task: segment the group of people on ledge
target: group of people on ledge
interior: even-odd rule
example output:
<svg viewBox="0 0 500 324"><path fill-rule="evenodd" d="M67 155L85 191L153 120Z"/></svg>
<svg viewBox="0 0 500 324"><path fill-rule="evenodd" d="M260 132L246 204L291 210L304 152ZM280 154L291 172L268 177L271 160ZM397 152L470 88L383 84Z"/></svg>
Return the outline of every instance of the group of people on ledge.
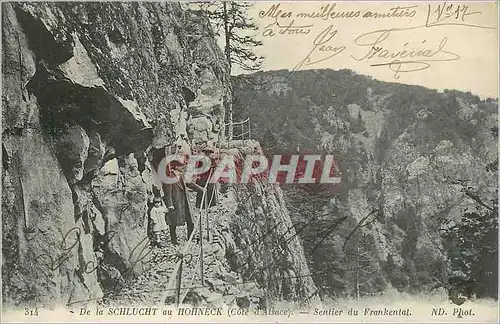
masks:
<svg viewBox="0 0 500 324"><path fill-rule="evenodd" d="M189 240L194 229L194 224L191 205L188 196L188 189L193 189L196 193L196 208L205 209L217 205L217 184L208 182L214 170L217 166L219 158L217 153L217 148L212 145L208 144L200 148L192 147L190 154L203 154L210 158L211 166L208 171L198 176L197 180L189 183L184 182L183 176L186 166L186 162L174 161L169 162L167 166L167 173L169 177L176 177L178 181L170 184L162 182L163 196L158 192L154 194L154 198L148 202L149 208L148 232L152 245L161 248L165 247L168 243L168 236L167 231L169 230L171 244L178 245L177 228L179 226L187 225L187 240ZM173 150L177 154L181 154L188 155L183 152L185 148L181 145L176 145ZM157 168L158 161L165 152L159 152L158 156L152 160L153 166ZM168 149L172 152L172 148Z"/></svg>

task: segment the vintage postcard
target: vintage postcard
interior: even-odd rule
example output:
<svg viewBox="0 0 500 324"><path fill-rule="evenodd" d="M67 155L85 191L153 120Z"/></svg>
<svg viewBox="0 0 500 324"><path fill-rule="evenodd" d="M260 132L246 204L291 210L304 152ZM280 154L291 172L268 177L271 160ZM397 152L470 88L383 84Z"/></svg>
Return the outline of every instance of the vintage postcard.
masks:
<svg viewBox="0 0 500 324"><path fill-rule="evenodd" d="M244 322L260 323L325 322L498 323L498 2L460 1L398 2L235 1L151 2L1 2L2 47L2 186L1 203L2 237L2 322L157 323Z"/></svg>

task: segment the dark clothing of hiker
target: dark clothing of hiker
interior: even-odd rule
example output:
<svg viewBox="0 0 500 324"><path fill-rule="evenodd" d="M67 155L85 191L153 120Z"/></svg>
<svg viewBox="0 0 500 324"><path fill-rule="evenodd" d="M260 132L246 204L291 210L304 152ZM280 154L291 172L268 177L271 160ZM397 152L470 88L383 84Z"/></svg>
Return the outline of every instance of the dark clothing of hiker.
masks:
<svg viewBox="0 0 500 324"><path fill-rule="evenodd" d="M188 187L196 191L203 192L203 188L193 183L189 184L184 183L182 176L179 172L178 175L178 180L176 183L168 184L164 183L163 185L164 195L165 193L164 200L168 210L166 218L167 223L170 227L171 240L173 244L178 244L176 232L176 227L186 224L187 226L187 235L189 239L194 228L194 224L188 199L187 192Z"/></svg>
<svg viewBox="0 0 500 324"><path fill-rule="evenodd" d="M200 176L196 182L196 184L203 188L205 187L207 188L204 200L203 206L202 207L203 192L198 192L196 198L196 207L202 209L206 209L206 208L215 206L217 203L217 184L209 182L210 179L213 175L217 166L216 160L209 155L214 151L209 149L206 149L202 152L211 159L211 165L209 170L202 174Z"/></svg>

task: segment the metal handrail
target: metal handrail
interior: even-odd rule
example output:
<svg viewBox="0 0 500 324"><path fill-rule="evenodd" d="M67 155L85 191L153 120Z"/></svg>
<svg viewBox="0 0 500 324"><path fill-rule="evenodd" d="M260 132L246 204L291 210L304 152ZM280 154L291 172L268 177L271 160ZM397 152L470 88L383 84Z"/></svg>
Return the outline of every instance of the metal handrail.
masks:
<svg viewBox="0 0 500 324"><path fill-rule="evenodd" d="M219 129L218 136L218 143L220 144L221 139L220 136L222 130L226 131L226 127L233 127L233 132L227 132L229 133L233 133L232 138L228 139L228 144L229 146L229 141L235 139L240 139L244 141L249 140L251 140L251 138L250 117L249 117L244 120L243 120L236 122L230 123L226 123ZM234 135L234 126L240 126L241 124L241 131L238 135ZM248 128L245 132L245 124L249 125L248 126ZM247 136L248 134L248 138L244 138Z"/></svg>
<svg viewBox="0 0 500 324"><path fill-rule="evenodd" d="M184 246L181 248L179 253L180 259L177 263L167 285L167 290L162 295L161 299L164 304L170 294L169 290L175 289L175 302L177 307L182 303L187 294L187 290L181 295L182 286L183 258L187 251L191 246L194 237L197 232L197 226L194 226L193 231ZM218 136L218 142L220 145L220 133L228 126L232 127L241 125L241 133L237 135L233 135L231 139L236 138L245 141L245 135L248 135L248 140L251 140L250 121L250 116L247 119L233 123L225 123L224 126L219 129ZM204 285L203 254L203 240L202 221L203 211L205 213L207 224L207 235L208 233L208 208L201 208L197 223L199 224L200 244L200 251L199 255L200 263L200 267L201 285ZM205 204L208 181L206 182L204 192L203 192L200 206L204 206ZM194 215L192 209L189 199L188 200L188 206L191 215ZM244 131L244 124L248 124L248 130ZM193 274L191 281L194 279L195 274ZM209 241L209 236L207 238Z"/></svg>
<svg viewBox="0 0 500 324"><path fill-rule="evenodd" d="M250 134L250 131L246 131L246 132L238 134L239 135L233 135L233 139L243 137L245 135Z"/></svg>
<svg viewBox="0 0 500 324"><path fill-rule="evenodd" d="M233 127L235 125L245 124L243 123L249 122L250 118L249 116L247 119L237 122L234 122L232 123ZM231 125L231 123L227 123L226 125L228 126Z"/></svg>

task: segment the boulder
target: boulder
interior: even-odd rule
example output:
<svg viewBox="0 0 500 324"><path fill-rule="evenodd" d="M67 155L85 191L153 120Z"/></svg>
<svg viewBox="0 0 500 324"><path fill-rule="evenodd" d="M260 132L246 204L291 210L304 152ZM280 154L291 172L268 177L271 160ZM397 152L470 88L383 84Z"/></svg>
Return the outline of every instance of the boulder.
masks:
<svg viewBox="0 0 500 324"><path fill-rule="evenodd" d="M85 174L94 171L98 169L102 166L104 155L106 151L106 145L102 140L100 134L94 131L90 131L88 135L90 143L89 142L88 156L85 162Z"/></svg>
<svg viewBox="0 0 500 324"><path fill-rule="evenodd" d="M173 126L174 124L174 130L175 138L180 138L183 134L186 138L187 136L187 124L188 114L186 110L182 109L182 107L181 106L177 104L176 108L171 110L170 113L170 119Z"/></svg>
<svg viewBox="0 0 500 324"><path fill-rule="evenodd" d="M89 58L87 51L80 41L76 32L72 37L75 44L73 48L73 56L67 61L59 65L58 67L62 72L64 76L74 83L87 87L99 87L104 86L104 82L99 76L96 68Z"/></svg>
<svg viewBox="0 0 500 324"><path fill-rule="evenodd" d="M68 128L59 138L57 144L57 154L69 183L74 183L82 179L84 174L84 167L89 151L90 140L84 129L79 124Z"/></svg>
<svg viewBox="0 0 500 324"><path fill-rule="evenodd" d="M231 285L233 284L237 284L238 282L238 275L236 273L232 272L233 273L227 273L223 274L224 281Z"/></svg>
<svg viewBox="0 0 500 324"><path fill-rule="evenodd" d="M101 169L100 172L103 175L118 175L119 173L119 171L118 160L115 158L106 162Z"/></svg>
<svg viewBox="0 0 500 324"><path fill-rule="evenodd" d="M199 116L201 117L196 117L189 120L188 125L188 132L192 134L193 141L198 142L207 142L210 138L209 134L211 134L212 127L213 127L212 123L208 117L204 116Z"/></svg>
<svg viewBox="0 0 500 324"><path fill-rule="evenodd" d="M250 307L251 301L248 295L240 295L235 298L237 306L241 308L242 309L247 309Z"/></svg>
<svg viewBox="0 0 500 324"><path fill-rule="evenodd" d="M202 116L194 118L191 119L189 124L189 128L198 131L207 131L211 129L212 128L212 124L210 120L205 116Z"/></svg>
<svg viewBox="0 0 500 324"><path fill-rule="evenodd" d="M189 104L189 108L193 110L198 113L208 114L212 114L215 109L216 113L220 115L223 110L223 101L224 91L222 85L213 72L208 69L203 69L200 76L200 80L202 84L201 88L199 89L195 100Z"/></svg>

